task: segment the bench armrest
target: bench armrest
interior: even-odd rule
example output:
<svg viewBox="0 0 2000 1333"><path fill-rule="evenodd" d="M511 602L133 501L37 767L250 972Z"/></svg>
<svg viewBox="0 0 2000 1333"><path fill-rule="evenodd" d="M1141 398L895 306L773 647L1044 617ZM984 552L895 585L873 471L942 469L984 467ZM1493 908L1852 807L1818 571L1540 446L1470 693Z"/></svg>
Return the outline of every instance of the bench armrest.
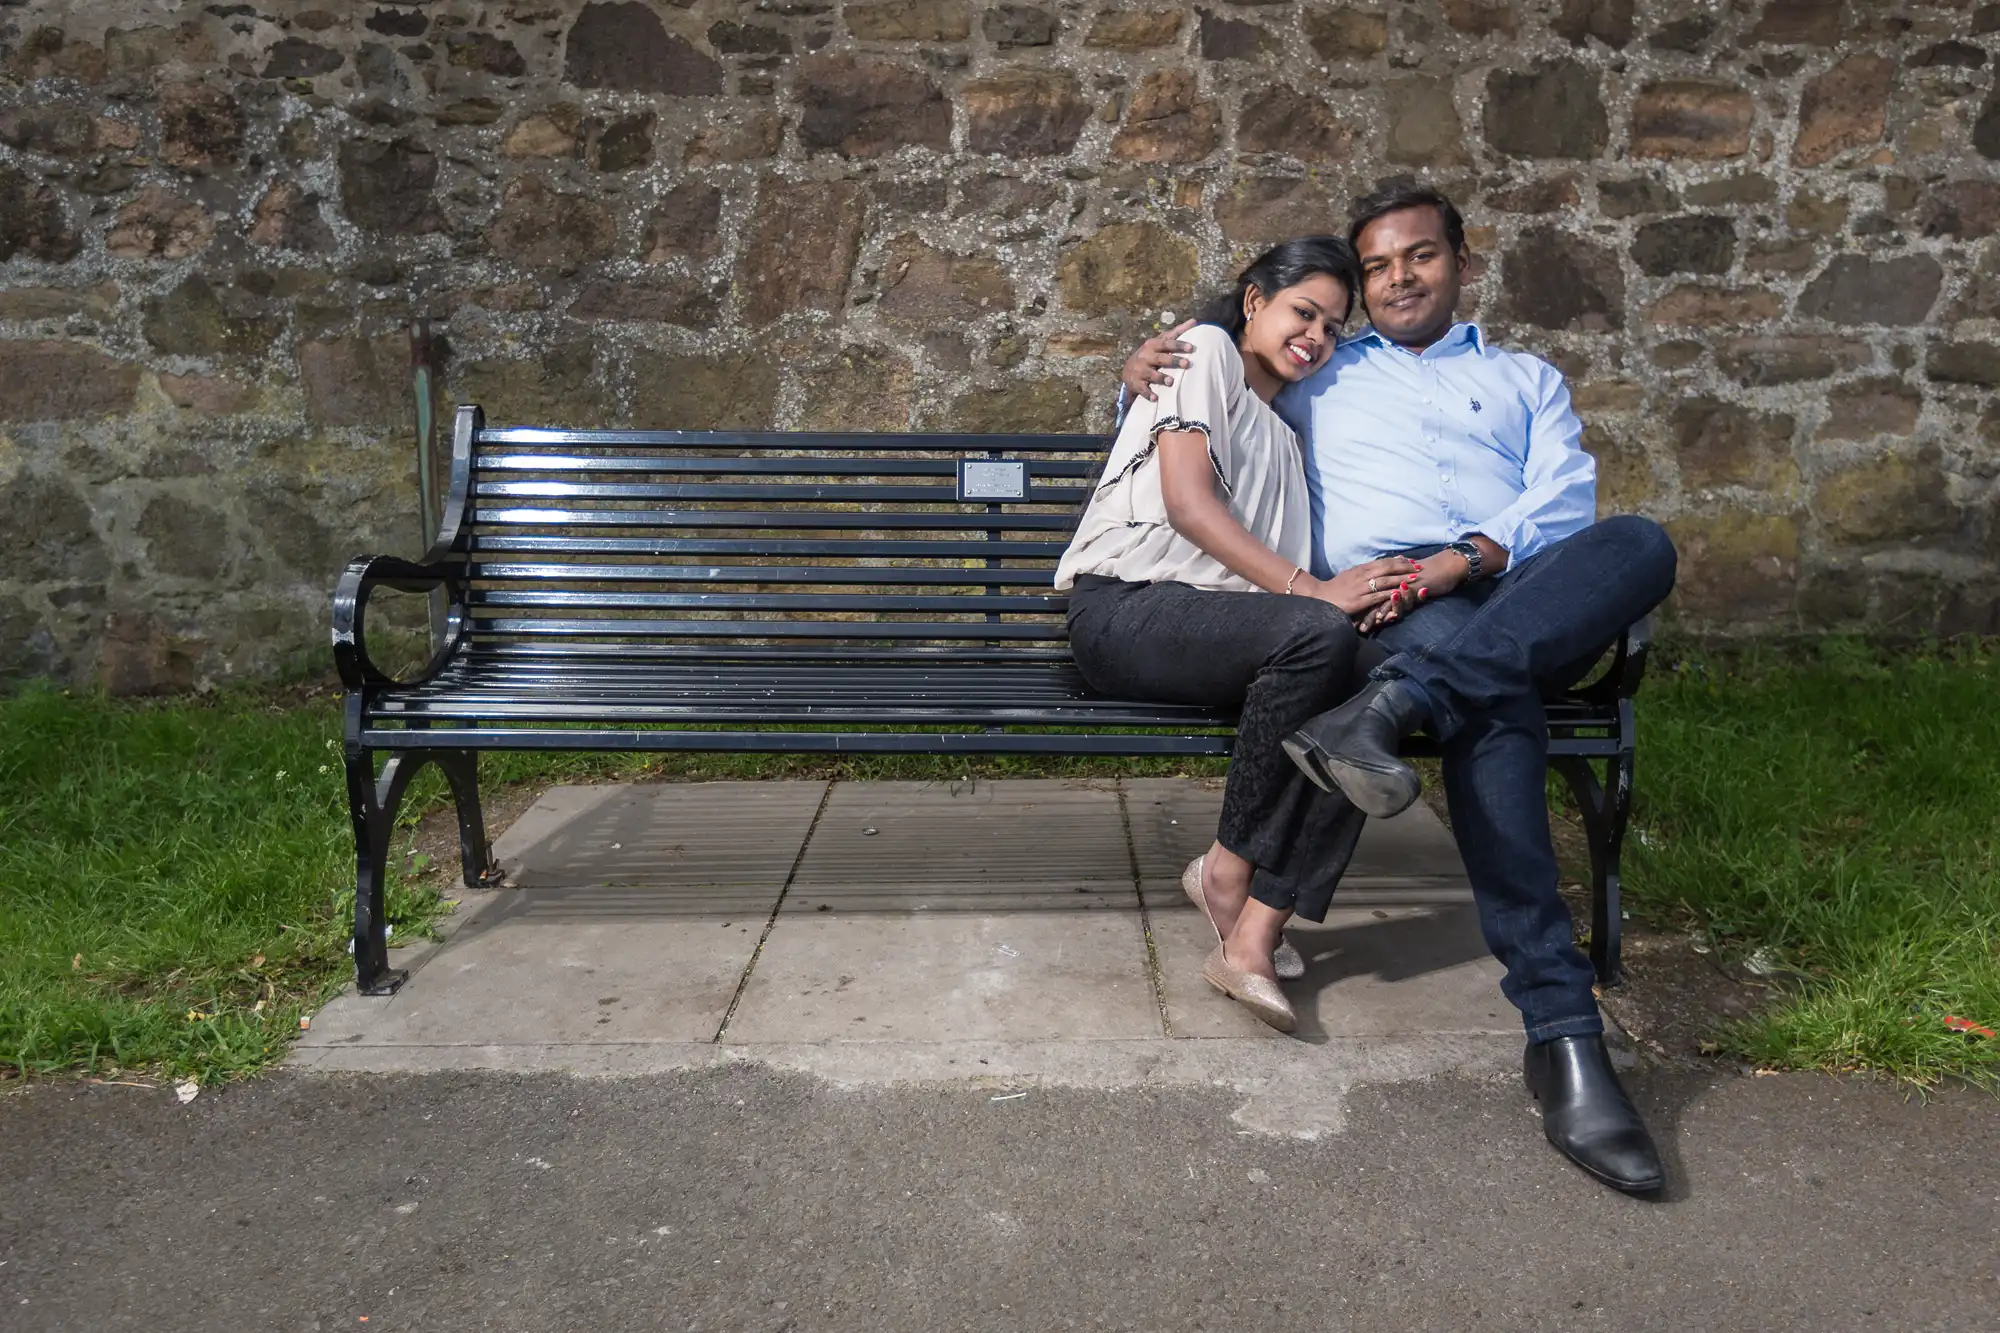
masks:
<svg viewBox="0 0 2000 1333"><path fill-rule="evenodd" d="M1572 697L1597 705L1610 705L1635 696L1642 681L1652 636L1652 622L1648 615L1628 627L1621 636L1604 671L1570 692Z"/></svg>
<svg viewBox="0 0 2000 1333"><path fill-rule="evenodd" d="M448 611L442 646L417 679L433 677L458 646L467 622L464 567L449 563L419 563L392 556L362 556L351 561L338 582L333 601L332 643L336 666L344 686L350 690L405 683L380 670L373 662L365 643L365 622L368 596L376 587L387 586L403 592L422 593L441 586L447 591Z"/></svg>

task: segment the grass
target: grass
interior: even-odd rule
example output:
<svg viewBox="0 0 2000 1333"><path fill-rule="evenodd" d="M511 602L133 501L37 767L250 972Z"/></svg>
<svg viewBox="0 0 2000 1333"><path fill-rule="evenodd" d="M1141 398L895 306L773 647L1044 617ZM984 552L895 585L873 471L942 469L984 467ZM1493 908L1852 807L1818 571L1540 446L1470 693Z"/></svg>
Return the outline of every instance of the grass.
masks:
<svg viewBox="0 0 2000 1333"><path fill-rule="evenodd" d="M319 1007L348 977L354 859L338 746L339 712L328 698L281 702L244 692L206 700L131 703L35 688L0 702L0 1075L142 1069L212 1081L280 1057L303 1015ZM930 778L1072 774L1220 772L1221 761L1037 760L1022 757L495 754L482 759L482 784L614 776L691 779L815 776ZM426 931L444 906L439 894L411 875L422 863L392 856L387 920L405 940ZM428 770L414 783L398 818L405 830L446 799L442 779Z"/></svg>
<svg viewBox="0 0 2000 1333"><path fill-rule="evenodd" d="M1633 909L1707 933L1725 952L1789 969L1795 982L1765 1015L1720 1034L1731 1048L1770 1066L1871 1070L1923 1083L1948 1075L2000 1082L2000 1042L1950 1031L1947 1015L2000 1028L2000 708L2000 657L1989 649L1938 649L1892 656L1840 642L1803 655L1761 651L1658 670L1642 694L1639 804L1625 869ZM352 857L331 701L238 694L142 705L34 689L0 702L0 1069L16 1074L143 1069L213 1080L269 1062L347 976ZM930 778L989 776L1218 773L1217 761L948 757L491 755L481 762L485 784L623 774L671 779L808 776ZM403 937L426 930L442 906L435 892L392 871L389 917ZM444 796L432 773L414 787L401 820L408 827Z"/></svg>
<svg viewBox="0 0 2000 1333"><path fill-rule="evenodd" d="M1726 953L1791 974L1783 999L1759 1017L1720 1033L1725 1046L1771 1067L1877 1071L1923 1084L1951 1074L1990 1084L2000 1081L2000 1040L1965 1035L1946 1026L1948 1016L2000 1029L2000 684L2000 653L1967 645L1891 655L1835 640L1801 658L1764 651L1660 674L1642 691L1636 836L1627 844L1625 880L1633 907L1704 930Z"/></svg>

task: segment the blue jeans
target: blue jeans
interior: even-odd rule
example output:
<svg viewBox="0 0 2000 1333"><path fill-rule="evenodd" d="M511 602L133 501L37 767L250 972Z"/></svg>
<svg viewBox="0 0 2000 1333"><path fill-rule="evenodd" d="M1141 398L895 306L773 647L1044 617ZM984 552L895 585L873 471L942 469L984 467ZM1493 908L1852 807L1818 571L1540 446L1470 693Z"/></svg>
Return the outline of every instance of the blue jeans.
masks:
<svg viewBox="0 0 2000 1333"><path fill-rule="evenodd" d="M1506 969L1502 990L1521 1013L1530 1042L1602 1032L1591 965L1574 943L1571 917L1560 896L1547 807L1548 738L1543 698L1578 682L1625 628L1658 606L1673 586L1677 554L1663 529L1647 518L1620 516L1604 520L1508 569L1502 577L1466 586L1378 631L1376 637L1393 655L1372 674L1402 676L1421 686L1431 700L1432 731L1441 743L1448 808L1489 948Z"/></svg>

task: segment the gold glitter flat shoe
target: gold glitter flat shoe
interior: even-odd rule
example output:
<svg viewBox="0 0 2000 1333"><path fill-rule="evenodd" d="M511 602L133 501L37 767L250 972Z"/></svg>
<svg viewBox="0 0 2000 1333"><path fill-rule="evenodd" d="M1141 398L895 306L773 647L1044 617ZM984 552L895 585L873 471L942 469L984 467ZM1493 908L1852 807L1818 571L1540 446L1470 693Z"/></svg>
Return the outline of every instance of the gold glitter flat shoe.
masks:
<svg viewBox="0 0 2000 1333"><path fill-rule="evenodd" d="M1207 908L1203 883L1204 854L1192 860L1184 870L1181 885L1186 895L1208 921L1221 944L1223 938ZM1275 973L1281 980L1297 980L1305 975L1306 967L1302 956L1289 940L1282 937L1272 956Z"/></svg>
<svg viewBox="0 0 2000 1333"><path fill-rule="evenodd" d="M1296 1029L1296 1015L1282 991L1274 981L1238 969L1227 963L1223 946L1218 945L1202 966L1202 976L1214 987L1251 1010L1260 1020L1279 1031L1289 1033Z"/></svg>

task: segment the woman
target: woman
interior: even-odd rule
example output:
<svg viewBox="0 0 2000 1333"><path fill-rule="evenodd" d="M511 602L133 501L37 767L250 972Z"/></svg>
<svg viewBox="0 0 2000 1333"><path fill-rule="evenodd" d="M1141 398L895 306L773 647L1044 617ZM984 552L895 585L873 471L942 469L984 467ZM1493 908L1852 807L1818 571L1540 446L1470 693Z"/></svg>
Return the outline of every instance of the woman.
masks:
<svg viewBox="0 0 2000 1333"><path fill-rule="evenodd" d="M1291 914L1321 921L1363 821L1346 799L1314 787L1286 757L1279 743L1295 726L1352 694L1359 637L1352 620L1385 603L1418 566L1402 557L1379 560L1323 581L1310 574L1310 517L1300 440L1270 406L1279 389L1318 370L1330 355L1361 283L1354 251L1339 237L1304 237L1259 255L1183 339L1196 347L1175 384L1132 406L1054 582L1069 591L1069 631L1077 666L1094 690L1112 696L1241 709L1216 840L1182 877L1185 889L1215 927L1219 943L1203 966L1204 978L1283 1032L1296 1026L1273 957Z"/></svg>

